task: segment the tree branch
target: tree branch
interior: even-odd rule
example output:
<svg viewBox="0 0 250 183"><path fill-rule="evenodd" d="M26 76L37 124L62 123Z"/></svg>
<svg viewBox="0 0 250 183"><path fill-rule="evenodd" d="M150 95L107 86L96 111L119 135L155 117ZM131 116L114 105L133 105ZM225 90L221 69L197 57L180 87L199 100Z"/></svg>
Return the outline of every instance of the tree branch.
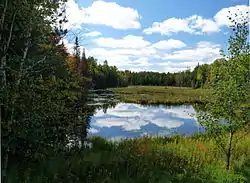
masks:
<svg viewBox="0 0 250 183"><path fill-rule="evenodd" d="M6 11L7 10L8 0L5 0L4 10L3 11L1 19L1 30L0 39L0 43L2 40L2 36L4 24Z"/></svg>
<svg viewBox="0 0 250 183"><path fill-rule="evenodd" d="M36 62L36 63L29 67L24 70L24 74L25 74L29 71L28 70L34 69L33 68L41 63L46 60L47 56L45 56L40 60Z"/></svg>
<svg viewBox="0 0 250 183"><path fill-rule="evenodd" d="M9 48L10 43L12 38L12 34L14 23L15 22L16 14L18 12L15 12L13 16L11 25L9 35L8 40L6 45L3 45L3 54L1 58L1 66L0 70L2 71L2 85L4 89L6 85L6 74L5 70L6 64L6 54Z"/></svg>

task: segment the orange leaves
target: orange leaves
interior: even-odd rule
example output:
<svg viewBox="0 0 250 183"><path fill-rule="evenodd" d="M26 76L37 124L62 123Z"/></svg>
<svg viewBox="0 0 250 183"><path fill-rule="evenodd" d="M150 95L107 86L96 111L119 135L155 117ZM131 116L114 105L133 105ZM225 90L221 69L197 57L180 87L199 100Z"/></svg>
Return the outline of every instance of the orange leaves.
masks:
<svg viewBox="0 0 250 183"><path fill-rule="evenodd" d="M209 150L203 145L198 143L197 145L196 143L196 147L202 150Z"/></svg>

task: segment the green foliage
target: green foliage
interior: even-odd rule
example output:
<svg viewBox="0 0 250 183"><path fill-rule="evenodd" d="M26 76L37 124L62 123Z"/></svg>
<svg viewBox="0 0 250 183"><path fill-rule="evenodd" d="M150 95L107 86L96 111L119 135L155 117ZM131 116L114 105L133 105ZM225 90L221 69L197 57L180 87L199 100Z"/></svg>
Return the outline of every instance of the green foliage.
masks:
<svg viewBox="0 0 250 183"><path fill-rule="evenodd" d="M188 104L195 103L205 103L206 101L206 96L210 95L210 90L208 89L196 89L181 87L171 87L151 86L133 86L135 87L119 88L111 88L110 90L114 91L118 95L119 99L125 102L129 102L145 104L184 104L190 103Z"/></svg>
<svg viewBox="0 0 250 183"><path fill-rule="evenodd" d="M245 182L249 182L250 180L250 157L248 156L249 157L244 157L240 160L237 163L234 168L235 168L235 171L243 175L245 179Z"/></svg>
<svg viewBox="0 0 250 183"><path fill-rule="evenodd" d="M202 182L213 183L227 183L240 182L244 183L246 179L245 178L244 176L235 172L231 171L227 171L215 165L206 165L201 172L199 176L202 181Z"/></svg>
<svg viewBox="0 0 250 183"><path fill-rule="evenodd" d="M246 106L249 102L249 97L250 91L249 89L250 79L249 75L250 71L249 42L246 40L249 34L248 25L247 27L248 21L247 19L242 23L238 23L231 21L234 23L232 36L229 39L228 55L226 57L228 60L223 59L214 63L211 73L211 85L213 86L211 96L207 104L204 112L200 112L197 116L201 124L216 141L218 146L220 146L226 157L226 168L229 169L231 162L231 154L239 140L235 138L235 133L245 128L249 125L249 110Z"/></svg>
<svg viewBox="0 0 250 183"><path fill-rule="evenodd" d="M35 170L35 164L43 162L54 155L65 151L67 146L71 141L71 145L77 146L78 142L87 136L88 118L89 113L93 112L83 105L79 107L77 104L79 97L79 93L75 92L80 87L79 80L75 75L68 71L65 60L68 54L65 50L64 46L59 44L59 40L68 32L62 29L62 24L66 22L65 11L61 6L64 2L59 0L53 1L17 1L3 0L0 5L1 19L0 26L1 30L0 35L0 57L1 61L0 76L0 111L2 154L1 153L2 171L2 182L11 182L12 175L17 173L19 178L23 172L25 176Z"/></svg>
<svg viewBox="0 0 250 183"><path fill-rule="evenodd" d="M109 66L107 60L103 65L97 64L97 60L92 57L88 57L87 61L90 68L90 76L91 74L93 88L98 89L117 87L126 87L130 85L141 85L164 86L169 86L188 87L199 88L208 87L209 75L210 69L210 65L205 64L200 66L199 64L192 72L188 69L188 70L176 73L169 73L147 72L148 71L140 72L132 72L128 70L123 71L119 71L115 66Z"/></svg>
<svg viewBox="0 0 250 183"><path fill-rule="evenodd" d="M106 64L102 65L101 64L97 64L97 60L92 57L89 57L87 60L89 67L90 77L91 75L92 81L92 87L96 89L101 89L111 87L124 86L124 78L119 74L121 74L117 69L115 66L108 66L108 64L106 60Z"/></svg>
<svg viewBox="0 0 250 183"><path fill-rule="evenodd" d="M99 137L90 138L92 145L92 149L83 149L77 152L70 151L63 153L59 153L55 156L49 158L38 164L29 165L30 169L25 168L23 174L17 175L15 171L11 171L13 179L18 176L20 180L10 182L18 182L21 180L24 182L105 182L111 183L116 182L169 182L178 183L176 182L199 183L206 182L208 183L247 182L247 175L246 171L249 164L243 151L249 151L250 146L246 146L250 139L249 135L242 141L242 145L237 147L237 151L242 153L233 157L234 162L244 159L243 163L232 171L226 171L222 168L224 159L221 155L220 149L216 148L216 142L201 135L196 135L196 138L177 135L170 137L159 137L151 138L147 137L135 139L129 139L118 142L108 141ZM202 148L204 146L207 148Z"/></svg>

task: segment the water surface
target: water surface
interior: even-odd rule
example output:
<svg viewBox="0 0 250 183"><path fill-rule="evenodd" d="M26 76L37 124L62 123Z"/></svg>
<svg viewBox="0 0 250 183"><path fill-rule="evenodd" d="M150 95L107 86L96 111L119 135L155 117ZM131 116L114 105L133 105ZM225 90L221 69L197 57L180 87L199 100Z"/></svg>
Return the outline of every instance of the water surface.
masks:
<svg viewBox="0 0 250 183"><path fill-rule="evenodd" d="M91 117L89 133L91 137L92 135L99 136L110 139L115 139L128 138L139 137L144 135L159 136L167 135L180 134L190 135L194 133L198 133L203 131L198 124L194 116L196 112L194 108L190 105L172 106L166 106L162 105L156 106L145 106L137 104L129 103L119 103L111 106L106 106L104 110L103 108L96 109L96 113Z"/></svg>

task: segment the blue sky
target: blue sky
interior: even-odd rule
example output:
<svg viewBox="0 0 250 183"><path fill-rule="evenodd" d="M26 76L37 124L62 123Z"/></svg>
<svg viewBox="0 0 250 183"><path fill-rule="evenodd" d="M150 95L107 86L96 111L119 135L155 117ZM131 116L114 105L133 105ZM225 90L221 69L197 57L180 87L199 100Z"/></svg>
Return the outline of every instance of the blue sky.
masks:
<svg viewBox="0 0 250 183"><path fill-rule="evenodd" d="M127 69L135 71L139 71L146 70L164 72L175 72L184 70L187 68L192 68L198 63L210 63L220 56L219 50L225 47L230 31L227 27L230 23L227 17L229 11L234 13L239 11L244 12L249 11L248 0L69 0L67 3L67 13L69 22L66 26L70 31L69 35L65 40L66 45L72 51L73 41L70 35L74 34L79 36L82 47L86 47L86 55L93 56L98 59L101 64L106 59L110 65L115 65L122 70Z"/></svg>

